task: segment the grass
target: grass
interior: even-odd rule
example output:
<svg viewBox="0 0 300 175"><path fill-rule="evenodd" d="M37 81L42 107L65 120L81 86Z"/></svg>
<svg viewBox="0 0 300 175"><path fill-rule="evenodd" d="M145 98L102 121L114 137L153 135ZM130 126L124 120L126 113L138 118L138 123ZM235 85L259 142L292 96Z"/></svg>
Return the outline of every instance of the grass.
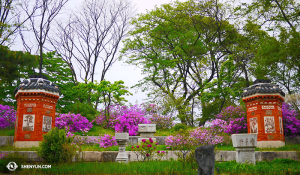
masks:
<svg viewBox="0 0 300 175"><path fill-rule="evenodd" d="M106 134L111 135L115 136L113 135L115 135L115 131L112 129L103 128L103 127L96 125L94 125L87 133L81 132L77 132L73 133L76 135L85 136L99 136L99 134L102 135Z"/></svg>
<svg viewBox="0 0 300 175"><path fill-rule="evenodd" d="M15 130L13 129L0 129L0 136L14 136L14 134Z"/></svg>
<svg viewBox="0 0 300 175"><path fill-rule="evenodd" d="M300 144L296 144L294 145L286 145L282 147L276 148L257 148L256 146L255 151L291 151L300 150ZM231 145L222 145L218 144L220 145L216 145L216 149L222 151L235 151L235 148Z"/></svg>
<svg viewBox="0 0 300 175"><path fill-rule="evenodd" d="M107 162L103 163L93 162L89 163L85 162L75 163L66 163L58 165L52 165L50 169L24 169L16 173L21 175L34 174L107 174L130 175L145 175L152 174L167 175L171 174L178 175L184 174L189 175L193 175L197 173L197 170L188 167L184 164L180 162L174 161L153 161L149 162L130 162L126 164L124 163Z"/></svg>
<svg viewBox="0 0 300 175"><path fill-rule="evenodd" d="M129 162L128 164L111 162L97 163L99 162L87 162L65 163L57 165L51 165L51 169L23 169L13 173L23 175L32 174L98 174L102 174L109 175L107 174L128 175L173 175L179 175L183 174L187 175L192 174L197 174L197 167L195 162L189 163L177 161L152 161L148 162ZM299 162L294 160L286 159L276 159L272 161L268 161L256 162L256 165L248 164L239 164L234 161L222 162L215 162L215 174L222 175L232 175L230 174L239 175L284 175L282 174L296 175L300 174L300 169ZM39 162L37 165L44 164ZM31 165L34 163L30 163Z"/></svg>
<svg viewBox="0 0 300 175"><path fill-rule="evenodd" d="M275 159L272 161L268 161L256 162L256 165L246 164L240 164L235 162L237 161L220 162L215 164L215 170L217 170L218 174L233 174L240 175L238 174L255 175L282 175L287 174L292 175L296 175L300 174L300 165L299 167L300 162L298 161L293 160L289 159Z"/></svg>

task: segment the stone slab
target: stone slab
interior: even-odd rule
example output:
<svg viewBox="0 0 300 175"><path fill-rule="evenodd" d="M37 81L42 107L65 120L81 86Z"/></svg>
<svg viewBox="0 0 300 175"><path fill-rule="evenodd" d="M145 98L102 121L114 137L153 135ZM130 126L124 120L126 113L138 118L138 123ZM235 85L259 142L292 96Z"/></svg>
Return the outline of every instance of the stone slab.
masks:
<svg viewBox="0 0 300 175"><path fill-rule="evenodd" d="M241 163L255 164L256 161L255 156L255 148L236 148L236 162Z"/></svg>
<svg viewBox="0 0 300 175"><path fill-rule="evenodd" d="M203 145L195 149L195 157L198 164L198 171L197 175L214 175L215 157L214 149L214 145Z"/></svg>
<svg viewBox="0 0 300 175"><path fill-rule="evenodd" d="M285 142L283 141L258 141L257 143L257 147L260 148L278 148L284 146L285 146Z"/></svg>
<svg viewBox="0 0 300 175"><path fill-rule="evenodd" d="M35 147L39 147L39 145L40 141L18 141L14 142L14 147L19 148L30 148L34 146Z"/></svg>
<svg viewBox="0 0 300 175"><path fill-rule="evenodd" d="M144 132L148 132L153 133L154 132L155 134L156 130L156 124L138 124L138 131L139 133Z"/></svg>
<svg viewBox="0 0 300 175"><path fill-rule="evenodd" d="M129 133L115 133L115 139L118 140L118 139L123 140L129 140Z"/></svg>
<svg viewBox="0 0 300 175"><path fill-rule="evenodd" d="M9 146L13 146L14 142L14 136L0 136L0 146L9 145Z"/></svg>
<svg viewBox="0 0 300 175"><path fill-rule="evenodd" d="M250 147L256 147L257 145L257 134L232 134L231 136L233 144L233 147L245 147L243 148Z"/></svg>

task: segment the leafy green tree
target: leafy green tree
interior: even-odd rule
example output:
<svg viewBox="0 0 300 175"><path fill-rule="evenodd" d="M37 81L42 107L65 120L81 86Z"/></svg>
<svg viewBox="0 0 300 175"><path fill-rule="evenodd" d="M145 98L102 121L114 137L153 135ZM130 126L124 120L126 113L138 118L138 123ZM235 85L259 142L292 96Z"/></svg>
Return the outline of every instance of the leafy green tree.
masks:
<svg viewBox="0 0 300 175"><path fill-rule="evenodd" d="M77 85L77 83L68 64L64 61L62 59L59 55L56 55L56 52L49 52L43 55L44 58L43 61L43 71L46 76L47 76L48 80L58 85L61 92L60 98L57 103L57 110L61 113L68 113L71 109L71 105L74 104L79 94L76 95L72 93L72 88Z"/></svg>
<svg viewBox="0 0 300 175"><path fill-rule="evenodd" d="M299 29L300 31L299 23L300 13L300 3L294 0L270 0L266 1L262 0L255 0L249 4L244 4L238 8L238 11L248 18L248 21L261 27L272 36L272 38L260 42L260 47L258 47L255 56L254 68L258 70L255 75L272 79L273 81L282 85L289 94L299 92L300 76L299 62L300 54L300 46L299 42L300 36Z"/></svg>
<svg viewBox="0 0 300 175"><path fill-rule="evenodd" d="M233 45L238 34L235 28L226 19L222 18L222 13L223 5L212 1L200 2L198 3L194 1L180 2L176 2L163 5L145 14L141 14L131 23L136 27L130 34L132 38L125 40L125 46L123 53L129 56L127 63L141 66L145 78L135 86L150 91L149 96L154 98L160 95L167 97L174 103L178 116L182 123L187 123L189 117L187 114L191 109L192 99L208 97L207 89L216 87L221 90L224 85L229 86L231 72L235 68L229 56L229 50Z"/></svg>
<svg viewBox="0 0 300 175"><path fill-rule="evenodd" d="M34 73L34 69L37 65L37 57L26 52L18 51L11 51L8 47L0 45L0 103L3 104L12 105L16 105L14 98L14 92L13 94L14 89L18 86L22 79L27 78L29 74L33 74Z"/></svg>
<svg viewBox="0 0 300 175"><path fill-rule="evenodd" d="M20 28L22 28L23 24L31 18L36 9L37 8L28 9L28 11L27 15L22 15L23 10L22 10L21 6L22 2L18 0L1 0L0 3L0 45L7 45L11 44L13 40L10 38L16 33L17 33Z"/></svg>
<svg viewBox="0 0 300 175"><path fill-rule="evenodd" d="M104 104L103 105L103 109L104 107L106 117L108 118L109 114L109 106L113 104L123 104L123 102L127 102L127 100L123 97L121 96L126 95L132 95L123 84L125 83L122 80L112 83L108 81L104 80L103 80L99 83L96 82L98 81L93 82L83 83L78 83L78 85L73 87L71 92L70 93L71 96L73 96L77 97L77 100L75 106L86 105L88 105L92 115L94 113L91 107L95 109L96 111L99 106L99 104ZM98 101L98 99L100 99L100 103ZM71 110L74 110L74 106L73 109ZM90 117L91 119L91 116L87 116Z"/></svg>

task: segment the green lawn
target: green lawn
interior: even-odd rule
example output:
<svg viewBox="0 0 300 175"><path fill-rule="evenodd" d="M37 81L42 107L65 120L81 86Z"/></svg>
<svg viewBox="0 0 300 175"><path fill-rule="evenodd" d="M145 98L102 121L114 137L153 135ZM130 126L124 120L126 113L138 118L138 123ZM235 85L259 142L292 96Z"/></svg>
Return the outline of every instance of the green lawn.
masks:
<svg viewBox="0 0 300 175"><path fill-rule="evenodd" d="M194 161L189 163L176 161L152 161L150 162L129 162L128 164L111 162L100 163L96 162L88 162L66 163L61 164L57 165L51 165L51 169L23 169L13 173L22 175L33 174L98 174L131 175L183 175L181 174L188 175L193 175L197 174L198 165ZM256 162L256 165L242 164L236 163L235 161L223 162L216 162L215 167L215 174L227 175L231 174L238 175L284 175L282 174L296 175L300 174L300 168L299 164L300 162L288 159L276 159L271 161ZM36 163L37 165L41 165L43 163Z"/></svg>

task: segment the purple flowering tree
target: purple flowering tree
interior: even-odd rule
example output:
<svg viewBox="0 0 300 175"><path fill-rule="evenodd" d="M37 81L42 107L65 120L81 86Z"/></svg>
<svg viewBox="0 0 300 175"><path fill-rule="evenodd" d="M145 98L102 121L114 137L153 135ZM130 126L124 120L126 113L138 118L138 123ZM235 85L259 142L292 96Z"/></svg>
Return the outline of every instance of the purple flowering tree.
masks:
<svg viewBox="0 0 300 175"><path fill-rule="evenodd" d="M16 116L16 111L13 106L3 105L0 104L0 129L13 128L15 126Z"/></svg>
<svg viewBox="0 0 300 175"><path fill-rule="evenodd" d="M298 136L300 135L300 120L297 119L298 113L294 110L293 110L291 105L286 103L283 103L282 106L283 126L284 124L284 135L287 136L293 137Z"/></svg>
<svg viewBox="0 0 300 175"><path fill-rule="evenodd" d="M64 128L68 129L69 132L79 132L77 131L87 132L93 127L92 123L88 121L88 119L82 116L80 115L82 114L76 114L71 113L67 114L59 114L59 117L56 117L55 123L55 127L58 127L59 129Z"/></svg>

